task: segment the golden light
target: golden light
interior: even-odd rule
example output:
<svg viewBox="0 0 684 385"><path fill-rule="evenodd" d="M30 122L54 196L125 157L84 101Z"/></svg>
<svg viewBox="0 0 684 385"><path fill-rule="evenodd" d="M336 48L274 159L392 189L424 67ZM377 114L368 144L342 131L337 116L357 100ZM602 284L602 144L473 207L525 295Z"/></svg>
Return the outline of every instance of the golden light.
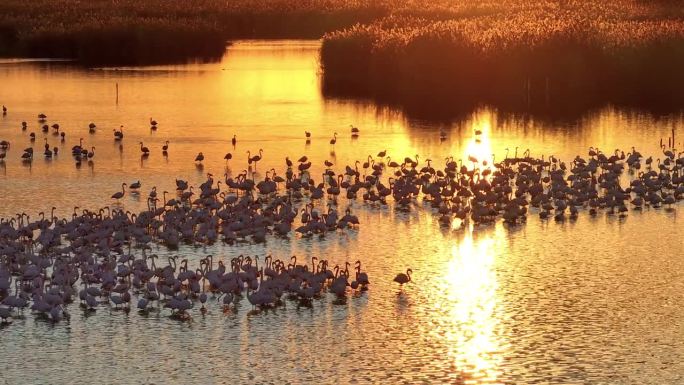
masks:
<svg viewBox="0 0 684 385"><path fill-rule="evenodd" d="M493 150L490 136L494 118L493 111L483 109L473 115L473 119L470 125L472 133L464 149L463 156L463 161L469 168L473 168L473 163L482 169L489 167L493 162ZM487 166L483 166L486 160Z"/></svg>
<svg viewBox="0 0 684 385"><path fill-rule="evenodd" d="M490 384L496 383L500 372L499 365L502 359L497 332L499 325L496 315L497 295L497 283L495 270L494 239L490 237L474 240L471 233L466 235L460 244L452 247L452 258L448 265L446 279L447 300L444 324L448 326L444 334L449 347L449 353L455 362L455 367L464 374L465 383Z"/></svg>

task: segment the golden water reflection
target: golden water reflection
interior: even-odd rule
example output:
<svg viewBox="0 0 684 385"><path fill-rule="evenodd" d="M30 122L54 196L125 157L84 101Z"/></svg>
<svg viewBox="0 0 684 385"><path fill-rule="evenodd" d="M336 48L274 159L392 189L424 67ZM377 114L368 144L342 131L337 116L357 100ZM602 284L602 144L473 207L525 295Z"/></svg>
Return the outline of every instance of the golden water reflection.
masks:
<svg viewBox="0 0 684 385"><path fill-rule="evenodd" d="M469 230L460 241L451 247L451 258L447 265L439 286L443 292L434 297L438 299L434 305L440 318L435 324L439 325L436 331L437 335L446 345L446 349L456 371L460 373L465 384L497 384L501 372L500 365L503 359L500 326L497 309L498 304L497 293L498 285L495 269L496 259L494 234L475 235Z"/></svg>
<svg viewBox="0 0 684 385"><path fill-rule="evenodd" d="M468 167L475 166L483 167L484 166L490 166L494 160L494 156L491 139L492 125L496 123L496 117L494 111L490 110L481 110L478 114L474 114L472 120L468 123L471 129L471 133L463 150L463 161Z"/></svg>
<svg viewBox="0 0 684 385"><path fill-rule="evenodd" d="M627 383L680 383L682 345L653 346L652 341L679 341L683 306L672 306L682 294L682 242L660 242L682 236L675 212L665 215L655 210L631 213L625 221L580 216L576 223L541 223L533 213L525 226L440 229L436 212L418 207L408 213L342 200L341 209L350 203L362 223L359 230L315 240L271 239L265 244L182 249L187 257L251 255L320 256L340 264L361 259L372 281L371 290L340 305L319 301L310 309L285 308L250 317L247 302L241 310L225 314L216 307L187 327L176 327L160 315L145 317L104 312L81 317L76 310L70 322L44 326L29 316L4 330L0 356L11 357L36 356L31 362L9 361L3 376L10 383L33 383L62 370L63 383L86 382L72 379L87 363L113 382L150 383L150 377L177 384L182 370L188 383L319 383L322 378L341 383L447 383L456 376L468 383L615 383L616 374ZM318 84L317 43L238 42L232 45L222 63L109 70L88 70L61 65L0 65L0 101L11 109L0 121L0 139L13 143L0 170L0 217L25 211L32 216L55 205L58 215L70 215L74 206L94 209L113 202L109 197L125 182L142 181L142 195L127 195L119 207L129 211L146 209L144 196L152 189L174 191L176 177L198 187L210 172L222 179L224 172L238 173L248 168L247 151L264 150L256 178L264 178L266 169L284 170L286 156L296 160L305 154L312 163L311 173L318 181L328 159L337 173L382 151L397 162L419 153L421 168L429 157L441 169L445 158L484 161L523 153L528 147L534 157L554 155L567 163L578 154L587 157L587 148L637 150L662 158L659 141L677 127L677 148L681 147L683 116L653 117L633 111L604 109L573 123L557 124L498 112L486 106L449 125L413 120L392 109L370 103L323 99ZM68 151L81 137L98 151L91 166L75 167ZM41 148L43 138L64 153L50 160L38 157L28 166L20 161L24 147ZM34 117L44 112L67 131L66 142L42 133ZM406 295L398 296L394 275L411 267L415 272L415 283L405 286ZM126 125L123 147L113 140L111 129ZM105 354L92 344L107 329ZM123 373L110 364L111 357L136 370ZM140 140L153 151L149 158L140 159ZM149 130L150 115L161 122L158 132ZM199 150L206 156L202 168L193 161ZM350 136L350 123L362 129L359 138ZM113 84L120 85L120 103L114 103ZM624 239L639 239L626 255ZM170 140L169 156L162 156L161 145ZM88 122L97 122L98 132L89 134ZM206 341L189 350L185 341ZM335 147L328 144L335 131L339 134ZM22 120L29 120L29 130L20 130ZM37 141L31 144L28 134L36 131ZM309 144L304 137L304 130L313 133ZM228 151L234 156L228 164L223 157ZM551 243L555 254L546 253Z"/></svg>

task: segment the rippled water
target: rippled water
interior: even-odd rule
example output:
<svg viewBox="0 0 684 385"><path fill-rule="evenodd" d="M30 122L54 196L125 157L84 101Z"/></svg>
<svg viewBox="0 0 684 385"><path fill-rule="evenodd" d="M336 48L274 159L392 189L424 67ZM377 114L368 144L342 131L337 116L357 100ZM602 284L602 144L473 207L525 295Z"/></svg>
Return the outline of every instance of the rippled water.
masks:
<svg viewBox="0 0 684 385"><path fill-rule="evenodd" d="M510 227L503 225L454 231L441 229L428 207L407 213L389 207L369 208L359 202L351 203L362 224L358 230L327 235L324 239L269 239L265 245L182 248L178 253L193 260L210 253L227 260L240 253L307 259L317 255L341 264L361 259L370 276L371 289L339 306L329 296L304 309L291 302L274 310L251 312L247 301L226 314L213 300L205 316L194 308L190 323L171 320L167 309L146 315L100 307L94 315L70 305L71 319L54 325L29 314L0 329L1 378L7 383L84 384L94 383L214 384L227 383L445 383L664 384L684 382L683 304L684 246L678 210L654 209L629 213L627 217L581 215L577 222L541 222L533 212L525 226ZM150 187L174 191L174 177L201 183L208 171L218 175L246 170L246 152L264 152L257 171L284 169L284 156L295 159L306 153L313 161L316 176L324 159L332 160L338 169L385 149L397 159L417 154L440 163L447 155L503 158L506 148L531 149L532 155L553 154L567 160L595 145L607 152L620 148L658 156L659 140L682 128L682 116L654 117L630 111L601 110L578 122L557 124L504 115L485 107L458 123L440 124L407 119L399 112L362 102L326 100L320 95L316 42L241 42L231 46L220 64L82 70L66 63L0 62L0 104L6 104L10 113L0 120L0 139L12 142L5 164L0 167L0 217L25 211L33 216L56 205L58 213L68 215L75 207L94 208L113 203L107 198L125 182L142 181L142 197L126 196L123 209L139 210ZM94 162L76 167L68 151L82 137L86 147L95 146ZM66 132L65 143L41 132L35 117L44 112ZM401 296L391 278L410 266L415 280ZM29 167L18 159L35 131L37 157ZM52 161L41 158L43 137L63 152ZM124 125L123 149L113 140L112 129ZM148 159L140 159L140 140L153 151ZM200 150L207 156L201 169L192 160ZM355 141L349 135L350 123L362 129ZM158 131L148 129L150 116L160 122ZM161 145L170 140L169 157L162 157ZM229 151L235 156L227 168L222 156ZM439 128L448 130L448 140L439 142ZM99 126L96 135L87 133L91 120ZM334 148L328 143L334 132L341 134ZM474 129L483 130L483 141L475 142ZM304 141L304 130L312 132L311 144ZM235 149L229 144L233 133L239 138ZM19 128L25 119L30 125L25 133Z"/></svg>

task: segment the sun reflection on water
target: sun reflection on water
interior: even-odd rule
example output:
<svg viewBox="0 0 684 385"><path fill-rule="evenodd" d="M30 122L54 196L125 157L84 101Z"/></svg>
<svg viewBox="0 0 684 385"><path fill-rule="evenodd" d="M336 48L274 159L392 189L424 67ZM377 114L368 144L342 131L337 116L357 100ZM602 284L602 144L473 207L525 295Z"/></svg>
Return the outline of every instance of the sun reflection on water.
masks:
<svg viewBox="0 0 684 385"><path fill-rule="evenodd" d="M484 162L490 167L494 159L493 149L491 139L491 131L494 124L495 117L493 112L489 110L483 110L475 115L470 125L472 132L463 151L463 161L470 169L473 165L473 161L478 162L474 165L483 169Z"/></svg>
<svg viewBox="0 0 684 385"><path fill-rule="evenodd" d="M443 311L439 313L444 318L437 323L443 327L439 332L445 340L448 353L462 377L465 384L497 384L502 360L500 335L500 323L497 317L497 280L494 268L495 262L495 244L493 235L487 235L481 238L473 239L473 233L468 233L460 242L451 249L451 259L448 264L442 287L445 291L443 298L444 303L438 305Z"/></svg>

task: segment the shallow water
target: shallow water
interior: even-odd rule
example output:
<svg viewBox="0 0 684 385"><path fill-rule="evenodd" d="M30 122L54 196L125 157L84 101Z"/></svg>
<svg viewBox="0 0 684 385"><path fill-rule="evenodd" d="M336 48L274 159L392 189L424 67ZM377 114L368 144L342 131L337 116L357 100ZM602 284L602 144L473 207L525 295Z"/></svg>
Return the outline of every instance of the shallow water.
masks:
<svg viewBox="0 0 684 385"><path fill-rule="evenodd" d="M54 325L29 314L0 330L3 380L7 383L91 384L94 373L102 383L354 383L451 383L660 384L684 382L683 304L684 246L678 210L654 209L629 213L627 217L581 215L577 222L541 222L533 211L526 225L440 231L436 216L425 207L406 213L386 207L372 209L359 202L351 203L362 224L359 229L327 235L325 239L269 239L265 245L182 248L178 253L195 260L209 253L228 259L240 253L305 258L324 257L341 264L361 259L370 276L371 289L339 306L329 296L304 309L289 301L284 307L253 314L246 300L225 315L213 300L205 317L195 308L190 322L180 323L168 318L168 309L145 316L102 307L92 314L70 305L71 319ZM230 47L222 63L136 68L79 69L67 63L0 62L0 104L8 105L9 114L0 120L0 139L12 142L5 164L0 166L0 217L24 211L34 216L55 206L60 215L70 214L75 206L94 209L112 203L108 197L124 182L142 181L142 196L126 195L122 208L139 211L151 186L174 191L174 177L199 185L210 171L216 176L247 169L246 152L263 149L263 161L256 166L262 177L267 169L284 170L284 156L296 159L305 153L314 163L315 179L325 158L334 162L338 170L381 150L398 159L416 154L441 164L446 156L502 159L507 148L531 149L533 156L554 154L565 161L595 145L608 152L618 148L659 156L659 141L678 129L676 143L681 142L682 116L653 117L636 112L605 109L574 123L555 124L500 114L485 107L460 122L445 124L407 119L400 112L361 101L324 100L320 92L316 42L240 42ZM92 163L75 167L68 150L81 139L97 153ZM48 114L48 124L57 122L66 133L65 143L41 132L35 117L40 113ZM411 266L414 282L399 296L393 276ZM36 159L28 166L19 161L23 149L30 146L28 132L36 132ZM62 152L53 160L42 159L43 138ZM123 150L113 139L112 129L124 125ZM140 140L153 152L147 159L140 159ZM200 150L207 156L201 169L192 160ZM359 139L349 137L350 123L362 129ZM159 122L159 129L151 132L148 122L151 116ZM169 157L162 157L161 145L170 140ZM439 141L440 126L449 132L447 141ZM340 135L334 149L328 142L335 131ZM91 120L99 126L95 135L87 132ZM235 156L227 168L223 156L228 151ZM474 129L483 130L482 142L475 142ZM304 130L312 132L311 144L305 143ZM229 144L233 133L239 138L235 149ZM20 129L23 120L30 124L26 133Z"/></svg>

